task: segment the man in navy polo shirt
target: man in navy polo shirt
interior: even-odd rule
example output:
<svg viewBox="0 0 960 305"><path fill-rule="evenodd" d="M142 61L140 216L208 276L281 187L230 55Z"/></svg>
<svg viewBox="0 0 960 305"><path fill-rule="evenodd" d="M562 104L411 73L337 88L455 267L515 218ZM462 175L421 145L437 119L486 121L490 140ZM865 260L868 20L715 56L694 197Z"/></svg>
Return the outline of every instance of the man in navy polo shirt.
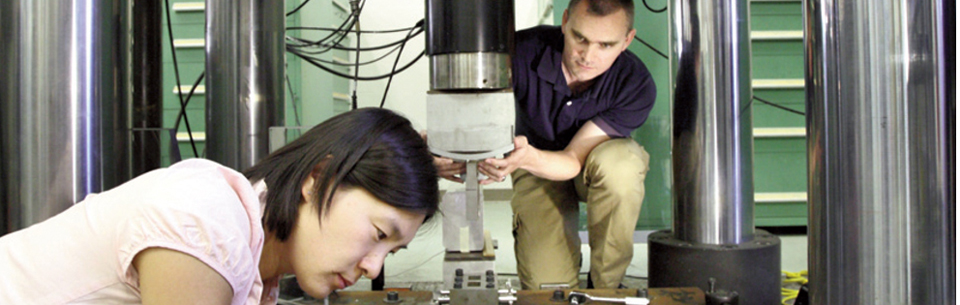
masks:
<svg viewBox="0 0 960 305"><path fill-rule="evenodd" d="M516 34L516 51L512 67L517 116L515 150L503 159L488 159L480 162L479 171L488 177L482 184L503 181L507 174L512 176L515 247L518 271L523 289L540 289L540 284L567 284L578 288L581 257L578 228L580 200L586 202L590 248L590 277L595 288L618 288L633 256L633 234L639 215L644 192L643 184L648 167L649 154L630 137L630 133L643 124L654 104L656 89L650 73L638 57L626 50L635 35L632 0L571 0L560 27L543 26L521 31ZM463 166L446 159L436 163L442 177L459 181L454 175L464 172Z"/></svg>

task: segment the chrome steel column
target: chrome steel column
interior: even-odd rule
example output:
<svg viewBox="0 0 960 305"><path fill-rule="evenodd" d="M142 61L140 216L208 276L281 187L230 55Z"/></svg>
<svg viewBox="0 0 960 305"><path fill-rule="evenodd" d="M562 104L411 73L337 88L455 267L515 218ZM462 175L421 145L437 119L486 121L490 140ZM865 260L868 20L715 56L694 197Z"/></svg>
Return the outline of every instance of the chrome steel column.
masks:
<svg viewBox="0 0 960 305"><path fill-rule="evenodd" d="M206 0L206 7L206 123L206 157L237 170L249 168L269 153L269 127L283 125L284 29L285 16L283 2L259 0Z"/></svg>
<svg viewBox="0 0 960 305"><path fill-rule="evenodd" d="M671 91L673 98L673 136L672 140L674 196L674 222L672 231L659 231L649 235L649 253L650 287L675 287L696 286L708 291L711 277L716 280L716 287L726 292L708 293L708 299L722 303L735 292L741 304L779 304L780 286L780 256L779 239L769 233L754 229L753 145L751 107L749 0L675 0L670 2L671 26L671 73L675 77Z"/></svg>
<svg viewBox="0 0 960 305"><path fill-rule="evenodd" d="M673 156L674 188L676 196L674 207L674 230L677 238L691 242L709 244L736 244L752 240L754 235L753 216L752 121L750 104L752 93L750 77L750 48L748 14L748 0L703 1L693 0L673 1L673 20L671 31L673 39L671 71L676 77L673 89L674 105Z"/></svg>
<svg viewBox="0 0 960 305"><path fill-rule="evenodd" d="M4 212L0 234L10 232L44 220L64 210L91 193L99 192L125 181L128 172L127 153L128 121L126 103L129 99L127 67L128 63L128 1L87 0L58 1L10 0L0 2L0 91L0 128L2 132L0 200Z"/></svg>
<svg viewBox="0 0 960 305"><path fill-rule="evenodd" d="M809 255L811 304L875 304L879 301L892 304L955 304L955 264L956 195L955 184L955 83L947 82L944 52L955 47L955 41L944 40L944 29L955 27L955 15L944 15L945 0L890 0L872 1L844 0L809 0L805 4L807 111L809 166Z"/></svg>

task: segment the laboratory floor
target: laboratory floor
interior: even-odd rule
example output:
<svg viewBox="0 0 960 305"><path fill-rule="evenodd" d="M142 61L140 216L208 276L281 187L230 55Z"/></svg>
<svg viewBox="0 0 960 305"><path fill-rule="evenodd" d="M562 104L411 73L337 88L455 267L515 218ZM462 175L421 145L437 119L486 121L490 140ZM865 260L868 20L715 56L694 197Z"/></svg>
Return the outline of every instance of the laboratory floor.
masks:
<svg viewBox="0 0 960 305"><path fill-rule="evenodd" d="M442 227L438 218L423 227L408 248L388 257L385 263L385 287L405 288L417 290L431 290L436 286L438 290L442 281L442 262L443 258ZM484 225L498 245L496 252L496 271L502 282L507 279L516 285L516 263L513 252L513 239L511 231L511 223L512 215L509 201L487 201L484 205ZM807 270L807 237L801 232L795 234L774 232L781 238L782 270L792 272ZM634 256L623 284L630 288L646 288L648 272L647 259L648 248L646 243L636 243L634 247ZM365 278L349 289L370 290L370 280ZM581 272L582 285L586 285L586 273L589 269L589 261L585 260ZM589 257L589 246L584 243L582 251L584 257Z"/></svg>

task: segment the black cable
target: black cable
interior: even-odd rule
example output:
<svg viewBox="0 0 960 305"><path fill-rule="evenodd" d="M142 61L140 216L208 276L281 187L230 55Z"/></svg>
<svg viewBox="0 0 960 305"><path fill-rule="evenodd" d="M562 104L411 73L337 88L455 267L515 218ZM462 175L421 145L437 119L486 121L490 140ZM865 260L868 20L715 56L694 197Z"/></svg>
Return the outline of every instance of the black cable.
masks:
<svg viewBox="0 0 960 305"><path fill-rule="evenodd" d="M316 41L311 41L303 39L299 39L297 40L309 42L309 43L302 46L321 45L325 41L329 39L335 35L343 31L345 26L348 29L354 25L352 23L353 19L353 14L347 17L336 30L327 35L327 36ZM341 38L335 44L339 44L339 41L343 39ZM346 36L345 33L340 36Z"/></svg>
<svg viewBox="0 0 960 305"><path fill-rule="evenodd" d="M400 49L400 45L394 48L375 59L365 62L359 63L359 65L367 65L375 63L383 59L399 49ZM339 62L332 60L327 60L320 58L313 58L317 61L326 64L341 66L352 66L356 64L350 63L345 63ZM299 51L303 54L310 54L307 52Z"/></svg>
<svg viewBox="0 0 960 305"><path fill-rule="evenodd" d="M645 7L649 10L654 13L661 13L666 11L667 9L667 4L665 4L663 8L658 10L657 9L653 9L647 2L647 0L642 0L643 3Z"/></svg>
<svg viewBox="0 0 960 305"><path fill-rule="evenodd" d="M774 103L761 98L754 95L752 98L763 103L779 109L804 116L805 116L805 113L803 112L788 108Z"/></svg>
<svg viewBox="0 0 960 305"><path fill-rule="evenodd" d="M325 49L318 51L311 51L309 52L303 51L300 53L311 54L320 54L330 50L331 49L351 51L355 51L355 48L346 47L338 44L337 45L315 44L315 42L292 36L287 36L285 39L300 42L307 42L302 44L286 43L286 46L301 49L316 47L324 47ZM402 38L401 40L378 46L360 48L361 51L374 51L396 46L405 42ZM413 34L412 38L417 36L423 32L422 28Z"/></svg>
<svg viewBox="0 0 960 305"><path fill-rule="evenodd" d="M404 71L418 61L424 54L422 51L415 59L399 69L394 71L390 74L367 77L362 77L358 75L350 76L331 69L318 62L318 59L305 55L306 52L297 50L297 46L292 44L287 44L286 49L289 52L301 58L307 62L325 71L334 75L348 79L364 80L365 81L386 78ZM423 20L418 22L416 27L420 27L420 31L417 32L417 34L421 33ZM411 39L408 33L408 38L397 42L402 44ZM361 11L365 2L365 0L361 6ZM294 38L288 37L288 39L297 39L299 38Z"/></svg>
<svg viewBox="0 0 960 305"><path fill-rule="evenodd" d="M180 101L181 111L185 113L186 103L183 98L182 91L180 89L181 83L173 36L172 31L172 24L170 14L171 7L168 0L165 0L166 10L166 14L168 33L171 49L171 53L174 64L175 75L177 86L177 91ZM184 121L190 141L195 157L200 157L198 153L189 122L189 121L184 114Z"/></svg>
<svg viewBox="0 0 960 305"><path fill-rule="evenodd" d="M380 108L384 108L386 98L394 75L396 74L396 68L402 54L403 49L405 46L406 42L410 39L413 32L413 27L409 32L408 32L403 44L401 44L400 49L397 56L392 68L391 73L386 86L384 92L382 100L380 104ZM420 21L414 28L418 27L422 27L424 21Z"/></svg>
<svg viewBox="0 0 960 305"><path fill-rule="evenodd" d="M317 45L325 47L323 50L319 51L319 53L324 53L331 50L336 48L335 47L341 46L341 42L346 38L348 32L337 32L333 42L328 45L323 44L323 41L318 41ZM354 27L355 21L350 23L350 27ZM311 43L311 44L307 46L314 45L315 44Z"/></svg>
<svg viewBox="0 0 960 305"><path fill-rule="evenodd" d="M295 41L300 42L300 44L288 43L285 45L292 46L298 48L323 47L332 49L341 50L354 51L356 49L343 46L339 44L316 44L316 42L296 37L291 36L287 36L286 39ZM395 46L403 43L403 39L401 39L390 43L372 47L368 47L360 48L361 51L373 51L380 50ZM412 35L417 36L423 33L423 29L421 29Z"/></svg>
<svg viewBox="0 0 960 305"><path fill-rule="evenodd" d="M636 35L634 36L635 40L636 40L643 44L658 54L665 59L668 59L669 61L669 57L665 54L643 40L641 39Z"/></svg>
<svg viewBox="0 0 960 305"><path fill-rule="evenodd" d="M311 64L327 72L340 77L348 79L353 79L354 77L331 69L322 65L312 58L299 53L298 51L287 48L287 52L289 52L297 56ZM384 74L386 75L370 76L362 76L358 77L358 80L365 81L369 81L383 79L388 77L393 74ZM394 74L398 74L402 72L407 69L419 60L426 52L421 52L415 59L399 69Z"/></svg>
<svg viewBox="0 0 960 305"><path fill-rule="evenodd" d="M293 10L285 14L287 15L284 16L288 17L293 14L297 12L309 2L311 0L304 0L300 5Z"/></svg>
<svg viewBox="0 0 960 305"><path fill-rule="evenodd" d="M192 96L193 96L195 91L198 87L200 82L204 79L205 71L199 75L197 79L192 86L187 96L183 105L180 110L174 123L174 128L176 131L179 127L181 117L186 121L187 118L186 113L186 108L188 105ZM179 86L178 91L179 93Z"/></svg>
<svg viewBox="0 0 960 305"><path fill-rule="evenodd" d="M360 7L359 0L351 0L351 6L352 10L355 14L356 36L357 51L356 52L354 74L354 86L351 99L352 99L352 109L355 110L358 108L357 93L357 89L359 86L359 81L357 80L359 77L359 73L360 53L361 55L360 46L361 42L360 37L361 35L359 18L360 14L362 8ZM345 33L349 34L349 30Z"/></svg>
<svg viewBox="0 0 960 305"><path fill-rule="evenodd" d="M401 28L403 29L383 30L364 30L359 32L366 34L380 34L402 32L407 31L413 28ZM296 26L294 27L286 27L286 30L308 30L329 31L336 31L336 29L325 27L310 27ZM355 30L348 30L346 31L351 33L359 31Z"/></svg>
<svg viewBox="0 0 960 305"><path fill-rule="evenodd" d="M297 96L295 94L293 90L291 80L290 82L289 73L288 75L285 71L285 77L289 93L290 93L291 97L292 105L295 117L295 123L297 127L298 127L302 126L296 100L297 100Z"/></svg>
<svg viewBox="0 0 960 305"><path fill-rule="evenodd" d="M395 42L375 47L360 48L361 51L368 51L377 50L404 43L423 33L423 28L421 27L412 35ZM316 55L324 53L330 49L315 51L309 51L301 45L290 43L286 43L286 49L294 51L301 55ZM342 64L331 61L313 57L314 61L343 66L347 66L352 64ZM353 48L336 47L336 45L333 49L352 51L357 51ZM374 60L360 64L363 65L378 61L387 55L385 54ZM287 36L287 40L302 40L299 38ZM391 53L399 48L399 46L387 53L387 54ZM422 25L422 20L417 23Z"/></svg>
<svg viewBox="0 0 960 305"><path fill-rule="evenodd" d="M323 48L319 50L310 51L302 50L298 52L301 54L321 54L329 51L332 49L350 51L374 51L388 48L406 42L403 40L396 41L391 43L373 47L368 47L364 48L359 46L359 41L357 48L351 48L343 46L340 42L345 38L348 33L379 32L395 32L400 30L378 31L354 31L348 29L358 22L359 16L359 12L353 13L336 29L326 29L334 31L318 41L314 41L292 36L286 36L285 38L288 42L285 45L289 48L295 48L302 49L316 47ZM358 11L362 11L366 1L362 1ZM323 42L332 39L337 40L332 43L328 44ZM420 30L413 35L416 36L423 32L422 27ZM345 25L348 28L344 29ZM294 44L289 41L294 41Z"/></svg>

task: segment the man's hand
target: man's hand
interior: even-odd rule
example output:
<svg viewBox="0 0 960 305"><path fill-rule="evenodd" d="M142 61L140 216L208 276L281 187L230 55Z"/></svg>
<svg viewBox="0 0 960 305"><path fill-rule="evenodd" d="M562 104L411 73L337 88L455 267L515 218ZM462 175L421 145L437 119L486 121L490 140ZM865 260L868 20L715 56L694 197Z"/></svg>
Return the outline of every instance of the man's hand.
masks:
<svg viewBox="0 0 960 305"><path fill-rule="evenodd" d="M488 177L479 183L483 185L504 181L506 177L516 170L526 165L529 161L537 152L536 148L530 146L525 136L516 136L514 140L515 149L506 155L504 159L490 158L486 159L478 163L478 172Z"/></svg>
<svg viewBox="0 0 960 305"><path fill-rule="evenodd" d="M466 164L463 162L456 162L449 158L444 157L434 156L434 164L438 172L438 176L448 180L460 183L465 181L456 175L466 174Z"/></svg>
<svg viewBox="0 0 960 305"><path fill-rule="evenodd" d="M438 172L438 176L448 180L460 183L465 182L460 178L457 175L465 174L466 170L466 166L464 162L455 162L449 158L437 156L433 156L433 163ZM420 134L423 140L427 142L427 131L420 131Z"/></svg>

